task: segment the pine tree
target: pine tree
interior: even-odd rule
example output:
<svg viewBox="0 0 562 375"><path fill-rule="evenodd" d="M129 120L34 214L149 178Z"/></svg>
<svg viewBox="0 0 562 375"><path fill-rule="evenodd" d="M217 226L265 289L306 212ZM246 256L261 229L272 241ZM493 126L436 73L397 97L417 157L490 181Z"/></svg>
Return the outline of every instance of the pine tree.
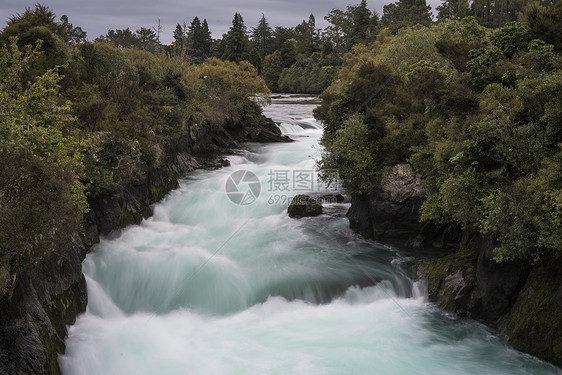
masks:
<svg viewBox="0 0 562 375"><path fill-rule="evenodd" d="M315 18L313 14L310 14L308 21L304 21L299 25L295 29L299 43L299 52L304 54L309 55L317 50L318 44L318 33L316 29Z"/></svg>
<svg viewBox="0 0 562 375"><path fill-rule="evenodd" d="M353 45L359 43L366 43L371 35L371 29L370 31L371 21L371 11L368 9L366 0L362 0L360 4L352 8L351 12L352 22L353 26L352 27L351 34L348 39L348 44Z"/></svg>
<svg viewBox="0 0 562 375"><path fill-rule="evenodd" d="M195 17L192 21L188 29L187 38L187 50L188 54L195 63L200 62L201 54L200 38L201 30L201 24L199 18Z"/></svg>
<svg viewBox="0 0 562 375"><path fill-rule="evenodd" d="M205 59L211 56L212 49L213 45L213 41L211 33L206 19L204 19L201 27L200 40L200 41L202 56Z"/></svg>
<svg viewBox="0 0 562 375"><path fill-rule="evenodd" d="M267 55L272 52L273 38L273 31L269 25L263 13L262 12L262 17L257 26L257 27L252 29L251 40L263 59Z"/></svg>
<svg viewBox="0 0 562 375"><path fill-rule="evenodd" d="M224 42L224 51L221 57L224 60L226 60L238 62L242 60L242 57L245 52L249 52L249 41L246 28L242 17L239 13L235 13L230 30L223 38Z"/></svg>
<svg viewBox="0 0 562 375"><path fill-rule="evenodd" d="M136 37L139 44L139 48L147 51L154 52L159 48L159 43L158 38L156 32L152 30L147 28L142 27L136 31Z"/></svg>
<svg viewBox="0 0 562 375"><path fill-rule="evenodd" d="M208 27L207 21L205 19L202 24L197 16L195 17L189 27L187 35L187 46L188 54L194 63L199 63L203 62L211 55L212 43L211 34Z"/></svg>
<svg viewBox="0 0 562 375"><path fill-rule="evenodd" d="M185 30L183 26L179 24L177 24L173 34L174 41L174 45L177 50L180 51L184 49L186 45L186 35Z"/></svg>

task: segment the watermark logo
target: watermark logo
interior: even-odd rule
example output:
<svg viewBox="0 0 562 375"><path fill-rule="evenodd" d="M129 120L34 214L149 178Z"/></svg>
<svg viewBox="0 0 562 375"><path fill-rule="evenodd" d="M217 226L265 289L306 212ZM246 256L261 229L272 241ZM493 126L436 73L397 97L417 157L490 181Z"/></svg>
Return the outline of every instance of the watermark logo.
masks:
<svg viewBox="0 0 562 375"><path fill-rule="evenodd" d="M255 202L261 193L261 184L258 177L253 172L246 170L239 170L234 172L228 177L225 188L227 195L232 202L239 205L249 205Z"/></svg>
<svg viewBox="0 0 562 375"><path fill-rule="evenodd" d="M324 194L337 193L339 190L339 183L336 171L328 171L333 178L328 182L323 180L315 170L270 169L265 180L265 188L269 194L267 198L267 203L271 205L281 204L288 205L296 194ZM262 189L260 180L253 172L246 170L238 170L230 175L227 179L225 189L229 198L233 203L244 206L254 203L260 195Z"/></svg>

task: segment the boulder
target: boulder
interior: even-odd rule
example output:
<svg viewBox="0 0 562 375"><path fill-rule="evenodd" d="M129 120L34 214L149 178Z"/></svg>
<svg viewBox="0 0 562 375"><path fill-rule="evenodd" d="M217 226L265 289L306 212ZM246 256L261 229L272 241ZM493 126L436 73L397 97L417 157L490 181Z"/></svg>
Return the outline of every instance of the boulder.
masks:
<svg viewBox="0 0 562 375"><path fill-rule="evenodd" d="M298 195L293 198L288 208L288 215L293 218L298 218L316 216L322 214L322 205L315 199L307 195Z"/></svg>

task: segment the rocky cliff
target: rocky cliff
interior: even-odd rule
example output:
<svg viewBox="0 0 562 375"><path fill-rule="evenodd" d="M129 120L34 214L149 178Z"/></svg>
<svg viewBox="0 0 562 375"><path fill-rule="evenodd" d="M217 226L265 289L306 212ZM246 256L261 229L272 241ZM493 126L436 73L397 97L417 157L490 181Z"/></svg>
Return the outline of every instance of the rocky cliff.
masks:
<svg viewBox="0 0 562 375"><path fill-rule="evenodd" d="M226 161L218 157L229 150L240 147L242 142L289 142L273 121L264 117L255 124L206 124L192 128L189 134L170 140L162 146L161 161L158 166L146 164L139 167L142 173L131 180L90 200L90 211L84 219L84 230L63 241L65 245L34 264L8 284L12 286L6 290L0 289L0 374L60 374L57 358L65 349L64 341L67 327L75 322L77 316L86 309L87 301L86 281L82 273L81 264L89 248L99 240L99 236L141 221L152 214L151 205L161 199L169 192L178 186L178 178L197 168L222 166Z"/></svg>
<svg viewBox="0 0 562 375"><path fill-rule="evenodd" d="M352 228L366 237L392 243L401 248L410 250L410 254L418 255L418 260L413 269L416 278L427 280L429 299L448 311L483 322L504 337L507 343L517 349L562 366L562 257L544 258L535 266L523 261L497 263L494 259L493 250L496 246L496 239L492 234L484 235L454 226L420 222L420 208L425 198L424 180L414 174L412 168L405 163L384 171L380 190L374 194L366 196L354 196L347 215Z"/></svg>

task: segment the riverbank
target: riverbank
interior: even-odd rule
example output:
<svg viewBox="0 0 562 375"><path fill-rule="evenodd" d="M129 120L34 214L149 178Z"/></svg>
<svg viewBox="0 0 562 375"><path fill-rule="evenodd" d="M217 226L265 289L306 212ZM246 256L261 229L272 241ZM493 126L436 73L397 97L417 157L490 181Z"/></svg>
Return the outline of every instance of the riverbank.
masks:
<svg viewBox="0 0 562 375"><path fill-rule="evenodd" d="M484 235L473 230L451 225L442 225L420 221L420 208L425 199L424 179L414 174L410 165L404 164L387 169L383 176L382 187L379 192L366 196L354 196L348 214L351 228L366 237L393 244L406 250L407 254L417 259L413 267L414 279L427 280L429 299L440 307L459 316L477 320L485 324L503 337L506 343L516 349L533 355L562 367L562 331L559 326L562 321L562 257L546 257L535 264L529 264L521 260L496 263L494 250L497 246L497 241L493 234Z"/></svg>
<svg viewBox="0 0 562 375"><path fill-rule="evenodd" d="M157 167L147 163L141 168L143 172L132 181L128 182L94 198L89 201L90 211L84 218L84 230L75 233L54 253L40 260L14 280L11 289L0 294L3 320L0 324L0 372L8 374L14 373L59 374L58 355L64 353L67 327L75 323L77 315L85 311L87 303L86 281L82 272L82 262L91 246L99 242L100 236L104 236L132 224L137 224L153 214L151 205L159 201L169 192L178 187L178 178L199 168L213 168L223 166L226 161L219 157L235 149L240 148L243 142L285 142L291 140L281 135L278 127L269 119L264 117L254 124L204 124L187 134L167 142L163 146L164 162Z"/></svg>

